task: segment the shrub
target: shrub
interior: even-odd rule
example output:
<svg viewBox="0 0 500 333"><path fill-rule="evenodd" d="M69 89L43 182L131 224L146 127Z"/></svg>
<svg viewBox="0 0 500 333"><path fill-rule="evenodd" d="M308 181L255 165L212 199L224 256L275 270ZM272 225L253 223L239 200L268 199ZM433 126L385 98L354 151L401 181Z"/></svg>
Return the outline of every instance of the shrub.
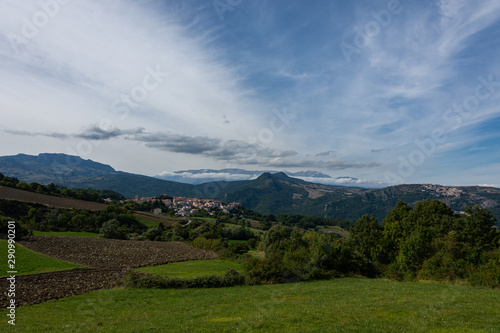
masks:
<svg viewBox="0 0 500 333"><path fill-rule="evenodd" d="M18 241L23 239L23 237L32 235L33 234L31 230L28 230L25 226L21 224L16 221L15 226L15 240ZM0 234L8 234L9 227L8 224L9 221L14 221L16 220L7 217L1 216L0 217Z"/></svg>
<svg viewBox="0 0 500 333"><path fill-rule="evenodd" d="M252 238L248 240L248 243L247 243L249 247L255 249L257 246L257 240L254 238Z"/></svg>
<svg viewBox="0 0 500 333"><path fill-rule="evenodd" d="M249 248L247 244L245 243L231 243L233 244L229 244L228 249L229 255L233 254L238 255L244 254L248 252L249 250Z"/></svg>
<svg viewBox="0 0 500 333"><path fill-rule="evenodd" d="M232 269L230 269L223 275L216 275L202 276L190 279L170 278L157 275L141 274L133 272L129 273L122 284L127 287L134 288L144 288L167 289L174 288L178 289L191 288L214 288L229 287L244 284L245 278L238 272Z"/></svg>
<svg viewBox="0 0 500 333"><path fill-rule="evenodd" d="M467 280L467 281L473 285L483 286L487 287L500 288L500 261L492 259L486 263L472 270Z"/></svg>
<svg viewBox="0 0 500 333"><path fill-rule="evenodd" d="M256 284L278 283L282 283L285 272L285 270L280 257L272 254L263 259L258 259L256 258L248 259L243 263L242 268L243 273L246 279L246 283L251 285Z"/></svg>
<svg viewBox="0 0 500 333"><path fill-rule="evenodd" d="M156 226L149 228L143 235L146 239L153 240L161 240L161 237L163 233L163 228L162 230L161 226Z"/></svg>
<svg viewBox="0 0 500 333"><path fill-rule="evenodd" d="M227 242L222 239L207 239L203 236L199 236L193 240L190 245L191 245L198 248L209 250L216 252L220 252L224 250L228 247Z"/></svg>
<svg viewBox="0 0 500 333"><path fill-rule="evenodd" d="M118 220L114 219L111 220L107 221L106 221L100 229L99 231L103 236L104 238L119 239L126 239L127 235L124 231L124 230L120 228L120 224Z"/></svg>

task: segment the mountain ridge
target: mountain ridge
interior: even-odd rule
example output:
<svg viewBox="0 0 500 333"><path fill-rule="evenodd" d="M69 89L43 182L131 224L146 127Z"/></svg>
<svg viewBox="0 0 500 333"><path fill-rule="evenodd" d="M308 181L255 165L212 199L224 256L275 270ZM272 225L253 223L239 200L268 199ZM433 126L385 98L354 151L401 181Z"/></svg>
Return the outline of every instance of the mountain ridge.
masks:
<svg viewBox="0 0 500 333"><path fill-rule="evenodd" d="M74 156L62 154L41 154L37 156L20 154L18 155L0 157L0 172L9 177L16 177L23 181L47 184L51 182L71 188L90 188L114 190L130 198L137 196L155 196L165 193L176 196L208 198L229 202L240 202L246 207L264 214L299 214L352 220L356 220L364 214L373 214L380 221L386 214L400 200L413 204L418 201L428 199L439 199L457 211L463 211L467 205L478 205L491 210L496 217L500 219L500 189L492 187L472 186L445 186L429 184L407 184L391 186L380 189L331 185L310 182L292 177L283 172L274 173L265 172L255 179L232 181L215 181L194 185L159 179L153 177L118 171L108 165Z"/></svg>
<svg viewBox="0 0 500 333"><path fill-rule="evenodd" d="M251 180L256 178L262 174L268 172L273 174L283 171L263 171L253 170L253 171L236 168L227 168L223 169L195 169L181 170L170 172L165 171L153 177L165 180L175 181L197 185L208 182L219 181L224 181ZM292 177L317 179L328 180L335 180L331 176L320 172L308 170L309 171L292 172L284 171L287 175ZM349 179L356 180L356 178L348 177L340 177L336 179Z"/></svg>

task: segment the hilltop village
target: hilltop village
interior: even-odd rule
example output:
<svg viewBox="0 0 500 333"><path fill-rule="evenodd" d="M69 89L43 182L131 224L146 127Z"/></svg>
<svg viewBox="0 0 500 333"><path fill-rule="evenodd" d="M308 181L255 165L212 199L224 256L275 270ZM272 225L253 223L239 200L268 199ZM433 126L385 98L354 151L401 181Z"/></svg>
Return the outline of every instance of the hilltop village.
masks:
<svg viewBox="0 0 500 333"><path fill-rule="evenodd" d="M146 202L153 203L159 200L168 208L174 210L176 216L187 217L197 214L202 210L206 211L211 215L216 215L215 211L220 211L225 214L227 214L234 209L240 206L242 204L234 202L226 205L220 201L211 199L205 199L182 197L171 197L166 194L164 194L158 197L140 197L137 195L133 201L139 205ZM156 214L161 214L161 208L155 208L152 212ZM121 202L132 201L130 200L122 200ZM109 198L105 201L111 201Z"/></svg>

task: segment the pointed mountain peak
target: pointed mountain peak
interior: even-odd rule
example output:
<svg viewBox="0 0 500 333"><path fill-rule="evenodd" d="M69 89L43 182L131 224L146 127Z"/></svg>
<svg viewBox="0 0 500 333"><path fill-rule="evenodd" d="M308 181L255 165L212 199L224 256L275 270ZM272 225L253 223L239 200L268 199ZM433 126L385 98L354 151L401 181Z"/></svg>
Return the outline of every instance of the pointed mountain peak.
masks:
<svg viewBox="0 0 500 333"><path fill-rule="evenodd" d="M272 175L277 178L286 178L284 179L291 178L288 175L283 172L279 172Z"/></svg>
<svg viewBox="0 0 500 333"><path fill-rule="evenodd" d="M270 179L274 176L269 172L265 172L261 174L256 180L265 180Z"/></svg>
<svg viewBox="0 0 500 333"><path fill-rule="evenodd" d="M290 177L283 172L272 173L270 172L264 172L256 179L258 180L277 179L290 179Z"/></svg>

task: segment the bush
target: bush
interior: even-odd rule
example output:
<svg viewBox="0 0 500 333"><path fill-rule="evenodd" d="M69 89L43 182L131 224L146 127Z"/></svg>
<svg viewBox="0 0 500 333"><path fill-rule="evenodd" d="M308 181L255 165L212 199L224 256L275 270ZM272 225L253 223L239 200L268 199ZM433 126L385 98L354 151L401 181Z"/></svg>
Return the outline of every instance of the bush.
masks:
<svg viewBox="0 0 500 333"><path fill-rule="evenodd" d="M232 269L230 269L223 275L217 275L203 276L190 279L170 278L157 275L141 274L133 272L129 273L122 284L127 287L136 288L144 288L167 289L174 288L178 289L191 288L214 288L229 287L239 285L243 285L245 282L245 278L238 272Z"/></svg>
<svg viewBox="0 0 500 333"><path fill-rule="evenodd" d="M228 227L223 229L223 236L228 239L233 240L247 240L251 238L256 237L255 236L252 231L249 230L249 229L239 225L237 226L230 226Z"/></svg>
<svg viewBox="0 0 500 333"><path fill-rule="evenodd" d="M22 240L25 236L29 236L33 234L32 231L27 229L24 225L20 224L16 221L15 224L15 240L17 241ZM10 221L14 221L16 220L7 217L1 216L0 217L0 234L8 234L9 227L8 222Z"/></svg>
<svg viewBox="0 0 500 333"><path fill-rule="evenodd" d="M473 285L489 287L500 288L500 262L497 260L491 260L486 263L472 270L467 281Z"/></svg>
<svg viewBox="0 0 500 333"><path fill-rule="evenodd" d="M249 248L247 244L245 243L231 243L233 244L229 244L228 249L229 255L233 254L237 255L241 255L247 253L249 250Z"/></svg>
<svg viewBox="0 0 500 333"><path fill-rule="evenodd" d="M255 249L257 246L257 240L254 238L252 238L248 240L248 243L247 243L249 247Z"/></svg>
<svg viewBox="0 0 500 333"><path fill-rule="evenodd" d="M221 239L207 239L202 236L200 236L193 240L190 245L199 248L213 251L218 253L224 250L228 247L227 242Z"/></svg>
<svg viewBox="0 0 500 333"><path fill-rule="evenodd" d="M264 235L261 242L264 250L266 254L278 250L284 250L287 246L289 242L292 231L292 229L283 226L275 225L268 230Z"/></svg>
<svg viewBox="0 0 500 333"><path fill-rule="evenodd" d="M244 275L246 279L246 283L251 285L258 284L278 283L282 283L285 270L282 264L280 256L269 255L264 259L251 258L247 258L243 264L242 270Z"/></svg>
<svg viewBox="0 0 500 333"><path fill-rule="evenodd" d="M120 228L120 224L118 220L114 219L108 221L106 221L100 229L99 231L103 236L104 238L117 239L126 239L127 235L124 230Z"/></svg>
<svg viewBox="0 0 500 333"><path fill-rule="evenodd" d="M152 241L159 240L161 240L161 236L163 235L163 229L160 224L159 226L155 226L150 228L143 234L144 238L145 238Z"/></svg>

